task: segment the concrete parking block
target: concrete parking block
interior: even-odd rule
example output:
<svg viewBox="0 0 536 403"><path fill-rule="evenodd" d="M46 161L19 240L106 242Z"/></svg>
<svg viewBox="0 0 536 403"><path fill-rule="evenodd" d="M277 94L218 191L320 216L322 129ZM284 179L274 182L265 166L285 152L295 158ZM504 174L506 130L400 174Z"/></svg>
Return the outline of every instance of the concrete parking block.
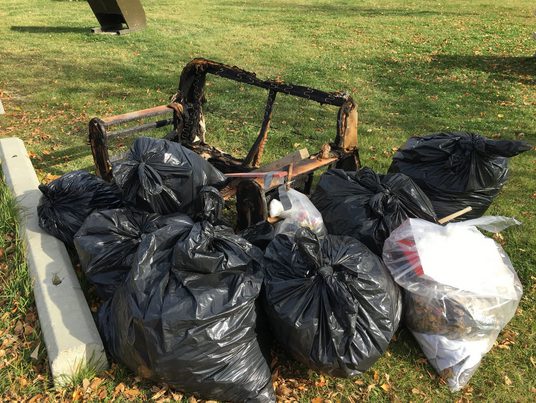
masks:
<svg viewBox="0 0 536 403"><path fill-rule="evenodd" d="M38 225L37 207L41 194L38 188L39 182L22 140L15 138L0 139L0 159L4 176L18 203L22 210L21 219L21 234L25 242L28 263L41 327L54 380L57 385L64 384L83 367L91 367L97 371L106 369L108 365L102 341L64 244L54 237L44 232Z"/></svg>

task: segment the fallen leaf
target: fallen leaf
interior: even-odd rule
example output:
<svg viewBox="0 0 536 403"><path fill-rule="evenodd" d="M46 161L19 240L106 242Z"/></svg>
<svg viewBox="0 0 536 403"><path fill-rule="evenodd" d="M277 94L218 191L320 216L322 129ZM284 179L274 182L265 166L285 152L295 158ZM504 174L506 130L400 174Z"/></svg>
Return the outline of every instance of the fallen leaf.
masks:
<svg viewBox="0 0 536 403"><path fill-rule="evenodd" d="M167 389L167 388L164 387L155 393L151 398L151 400L157 400L166 393Z"/></svg>
<svg viewBox="0 0 536 403"><path fill-rule="evenodd" d="M42 394L38 394L34 396L29 400L28 399L28 403L36 403L43 400L43 395Z"/></svg>
<svg viewBox="0 0 536 403"><path fill-rule="evenodd" d="M373 373L373 376L374 382L378 382L379 380L379 375L378 371L375 370Z"/></svg>
<svg viewBox="0 0 536 403"><path fill-rule="evenodd" d="M318 381L315 382L315 386L319 387L323 387L326 386L327 383L324 377L322 376L320 376Z"/></svg>
<svg viewBox="0 0 536 403"><path fill-rule="evenodd" d="M311 402L312 403L323 403L324 399L320 397L316 397L312 399Z"/></svg>
<svg viewBox="0 0 536 403"><path fill-rule="evenodd" d="M493 236L492 236L495 241L502 245L503 244L505 243L505 239L503 235L500 233L494 233Z"/></svg>
<svg viewBox="0 0 536 403"><path fill-rule="evenodd" d="M16 323L14 330L15 334L20 334L23 332L24 326L23 328L23 324L19 319Z"/></svg>
<svg viewBox="0 0 536 403"><path fill-rule="evenodd" d="M504 379L504 381L506 385L512 385L512 383L511 379L507 376L505 374Z"/></svg>
<svg viewBox="0 0 536 403"><path fill-rule="evenodd" d="M124 383L120 382L114 389L114 395L117 395L121 393L125 390L126 387Z"/></svg>
<svg viewBox="0 0 536 403"><path fill-rule="evenodd" d="M98 395L98 397L100 400L104 400L107 396L108 394L107 390L103 387L104 388L100 388Z"/></svg>
<svg viewBox="0 0 536 403"><path fill-rule="evenodd" d="M82 395L82 392L77 388L72 394L72 399L73 401L77 401L81 399Z"/></svg>
<svg viewBox="0 0 536 403"><path fill-rule="evenodd" d="M279 395L284 396L288 396L291 394L292 390L284 385L280 385L277 389L276 394Z"/></svg>
<svg viewBox="0 0 536 403"><path fill-rule="evenodd" d="M364 381L363 381L359 379L357 380L356 380L353 382L357 385L364 385Z"/></svg>
<svg viewBox="0 0 536 403"><path fill-rule="evenodd" d="M389 392L391 390L391 386L388 384L385 383L380 386L385 392Z"/></svg>
<svg viewBox="0 0 536 403"><path fill-rule="evenodd" d="M32 326L25 324L24 327L24 335L27 336L28 336L33 333L34 330Z"/></svg>
<svg viewBox="0 0 536 403"><path fill-rule="evenodd" d="M129 388L127 389L125 389L123 393L125 395L129 398L134 398L138 397L141 393L139 389Z"/></svg>
<svg viewBox="0 0 536 403"><path fill-rule="evenodd" d="M90 384L90 383L89 379L85 378L84 378L82 382L82 386L84 390L87 390L89 388Z"/></svg>
<svg viewBox="0 0 536 403"><path fill-rule="evenodd" d="M424 394L424 393L418 389L416 388L412 388L412 390L411 390L413 394L425 395Z"/></svg>
<svg viewBox="0 0 536 403"><path fill-rule="evenodd" d="M38 343L34 350L32 352L30 356L32 359L37 361L38 359L39 350L40 346L40 343Z"/></svg>
<svg viewBox="0 0 536 403"><path fill-rule="evenodd" d="M104 380L104 379L98 377L94 377L90 385L91 389L95 391L97 390Z"/></svg>

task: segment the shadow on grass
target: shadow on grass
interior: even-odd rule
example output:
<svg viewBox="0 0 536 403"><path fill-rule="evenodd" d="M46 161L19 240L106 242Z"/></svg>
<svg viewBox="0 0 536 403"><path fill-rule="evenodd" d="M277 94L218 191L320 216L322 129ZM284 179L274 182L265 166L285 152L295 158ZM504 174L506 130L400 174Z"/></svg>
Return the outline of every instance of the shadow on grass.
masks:
<svg viewBox="0 0 536 403"><path fill-rule="evenodd" d="M513 81L531 85L536 84L536 57L487 56L459 55L437 55L432 60L432 67L438 69L446 70L453 69L466 69L484 72L490 74L493 79Z"/></svg>
<svg viewBox="0 0 536 403"><path fill-rule="evenodd" d="M346 16L350 15L359 16L387 16L402 17L435 16L460 16L475 15L475 13L463 12L442 11L438 10L429 10L402 8L365 7L357 5L325 3L323 4L313 4L293 2L294 3L270 1L272 2L259 4L254 7L262 8L282 8L286 10L291 14L295 12L300 13L307 12L316 13L341 14ZM226 6L234 6L244 8L244 2L227 3Z"/></svg>
<svg viewBox="0 0 536 403"><path fill-rule="evenodd" d="M371 79L382 93L378 102L382 103L381 108L372 108L366 120L397 126L409 135L419 135L430 131L447 130L464 130L481 132L485 135L496 133L512 137L518 132L525 132L525 140L529 140L533 135L533 128L518 124L529 119L529 108L523 108L520 99L511 100L512 86L516 86L519 91L528 91L528 86L536 84L536 59L528 57L520 57L465 55L437 55L427 60L376 59L374 63L381 68L376 69ZM503 113L510 119L502 124L497 121L496 113ZM512 106L511 112L505 113L500 110ZM501 126L506 126L503 133L497 133Z"/></svg>
<svg viewBox="0 0 536 403"><path fill-rule="evenodd" d="M90 28L84 27L79 27L57 26L11 26L11 30L16 32L27 33L39 34L62 33L83 33L90 34L91 32Z"/></svg>
<svg viewBox="0 0 536 403"><path fill-rule="evenodd" d="M43 170L54 175L63 175L65 172L65 164L76 160L83 159L91 155L91 149L89 145L85 145L81 146L75 146L52 152L43 157L42 160L31 160L35 168ZM76 168L92 172L94 168L92 165Z"/></svg>

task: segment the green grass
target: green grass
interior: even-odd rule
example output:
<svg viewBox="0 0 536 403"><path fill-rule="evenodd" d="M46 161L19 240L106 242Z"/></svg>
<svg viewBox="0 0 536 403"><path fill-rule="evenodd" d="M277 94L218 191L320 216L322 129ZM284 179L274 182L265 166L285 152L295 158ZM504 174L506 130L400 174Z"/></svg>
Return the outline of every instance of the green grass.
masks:
<svg viewBox="0 0 536 403"><path fill-rule="evenodd" d="M24 257L24 248L18 232L18 223L20 215L25 213L19 211L16 203L2 179L0 178L0 302L1 309L0 314L0 395L5 399L19 397L22 389L28 397L50 390L49 374L44 346L40 337L39 323L33 297L31 283Z"/></svg>
<svg viewBox="0 0 536 403"><path fill-rule="evenodd" d="M85 1L3 0L0 15L0 96L7 113L0 117L0 136L20 136L26 143L41 178L93 165L86 139L88 119L166 103L176 89L181 68L194 57L202 56L244 68L266 78L281 77L284 81L329 90L348 90L357 102L360 117L359 138L363 163L379 171L386 171L395 147L399 146L411 135L443 130L476 131L492 138L523 139L536 144L536 42L530 38L535 29L534 3L528 0L427 2L421 1L213 1L143 0L149 24L146 30L127 36L91 36L87 31L98 24ZM496 348L484 358L468 389L452 395L440 383L408 332L402 329L387 354L362 378L363 384L332 379L318 380L318 375L294 365L280 369L286 384L301 401L317 396L333 399L410 400L456 400L461 398L498 401L533 401L536 375L535 308L536 290L535 153L531 151L511 160L511 179L488 213L517 217L524 226L505 230L506 247L525 289L519 312L499 338L499 342L512 341L506 348ZM209 78L207 113L208 141L236 155L243 155L259 129L266 92L216 78ZM334 137L336 109L302 102L280 94L277 99L265 158L269 160L305 145L312 152ZM1 290L5 302L1 312L11 312L15 300L23 313L33 309L23 262L10 257L4 260L16 273ZM21 348L17 364L1 371L0 387L12 387L7 380L24 373L32 380L39 369L46 377L26 394L47 392L48 376L42 358L37 369L28 368L27 358L34 347ZM121 382L131 386L135 380L115 370L104 376L108 397ZM2 342L9 332L13 314L2 323ZM0 226L10 222L11 212L0 220ZM383 383L391 385L387 392L380 388Z"/></svg>

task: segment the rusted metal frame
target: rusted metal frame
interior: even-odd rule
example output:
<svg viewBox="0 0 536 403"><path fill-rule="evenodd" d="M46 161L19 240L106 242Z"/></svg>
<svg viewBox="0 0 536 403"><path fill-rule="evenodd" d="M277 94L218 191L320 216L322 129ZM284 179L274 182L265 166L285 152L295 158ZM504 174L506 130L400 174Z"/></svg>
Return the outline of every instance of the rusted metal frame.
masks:
<svg viewBox="0 0 536 403"><path fill-rule="evenodd" d="M322 167L327 166L337 161L339 157L330 157L326 159L322 159L310 158L293 164L292 174L292 178L296 178L310 173ZM235 195L236 191L236 187L240 181L240 179L233 179L222 189L220 191L225 200ZM271 184L265 187L263 177L254 179L263 189L270 190L280 185L278 184ZM273 170L282 170L286 167L279 167Z"/></svg>
<svg viewBox="0 0 536 403"><path fill-rule="evenodd" d="M284 93L302 98L309 99L324 104L328 104L336 106L341 106L350 99L349 94L338 92L327 92L304 86L290 84L286 84L280 81L270 80L262 80L256 77L256 74L239 68L235 66L231 66L211 61L206 59L198 58L188 63L195 66L193 70L198 72L209 73L225 78L266 89Z"/></svg>
<svg viewBox="0 0 536 403"><path fill-rule="evenodd" d="M353 100L351 98L339 108L337 119L337 133L335 141L332 145L333 150L342 153L340 160L336 164L337 168L339 168L351 171L358 169L361 165L359 156L357 130L358 128L358 117L357 108Z"/></svg>
<svg viewBox="0 0 536 403"><path fill-rule="evenodd" d="M308 174L304 184L304 188L303 190L304 194L309 195L310 195L312 186L314 179L314 171Z"/></svg>
<svg viewBox="0 0 536 403"><path fill-rule="evenodd" d="M205 142L204 119L202 105L205 101L204 89L207 73L262 88L291 95L325 104L342 107L346 105L355 105L352 99L348 94L339 92L327 92L303 86L287 84L272 80L261 80L253 73L234 67L200 58L191 61L183 70L181 74L178 91L173 100L182 104L189 113L184 125L178 136L180 143L194 142L197 136L201 142Z"/></svg>
<svg viewBox="0 0 536 403"><path fill-rule="evenodd" d="M89 133L89 140L96 169L96 174L107 181L112 181L112 167L110 161L108 150L106 127L105 126L104 121L98 118L94 118L90 120L88 129Z"/></svg>
<svg viewBox="0 0 536 403"><path fill-rule="evenodd" d="M258 136L243 162L243 165L248 166L259 167L260 162L264 149L265 143L266 143L272 115L273 106L277 93L276 91L271 89L269 92L266 104L264 116L261 128L259 132Z"/></svg>
<svg viewBox="0 0 536 403"><path fill-rule="evenodd" d="M89 123L89 138L97 175L108 181L112 180L112 169L108 149L108 138L113 137L123 137L135 133L165 126L175 123L173 118L165 119L111 132L106 131L109 127L130 122L136 120L158 116L171 113L175 113L173 109L166 105L162 105L155 107L141 110L113 116L104 118L93 118Z"/></svg>
<svg viewBox="0 0 536 403"><path fill-rule="evenodd" d="M118 115L108 117L101 119L105 127L109 127L115 125L126 123L135 120L157 116L162 115L169 113L173 113L173 109L167 105L161 105L155 107L136 111Z"/></svg>
<svg viewBox="0 0 536 403"><path fill-rule="evenodd" d="M243 160L235 157L215 147L205 144L201 144L197 143L193 144L185 143L184 146L190 149L203 157L217 169L224 173L235 172L250 172L254 168L243 166Z"/></svg>
<svg viewBox="0 0 536 403"><path fill-rule="evenodd" d="M168 118L170 119L166 119L148 123L128 128L107 133L107 137L124 137L136 133L148 130L153 129L164 127L173 124L174 122L173 118Z"/></svg>

